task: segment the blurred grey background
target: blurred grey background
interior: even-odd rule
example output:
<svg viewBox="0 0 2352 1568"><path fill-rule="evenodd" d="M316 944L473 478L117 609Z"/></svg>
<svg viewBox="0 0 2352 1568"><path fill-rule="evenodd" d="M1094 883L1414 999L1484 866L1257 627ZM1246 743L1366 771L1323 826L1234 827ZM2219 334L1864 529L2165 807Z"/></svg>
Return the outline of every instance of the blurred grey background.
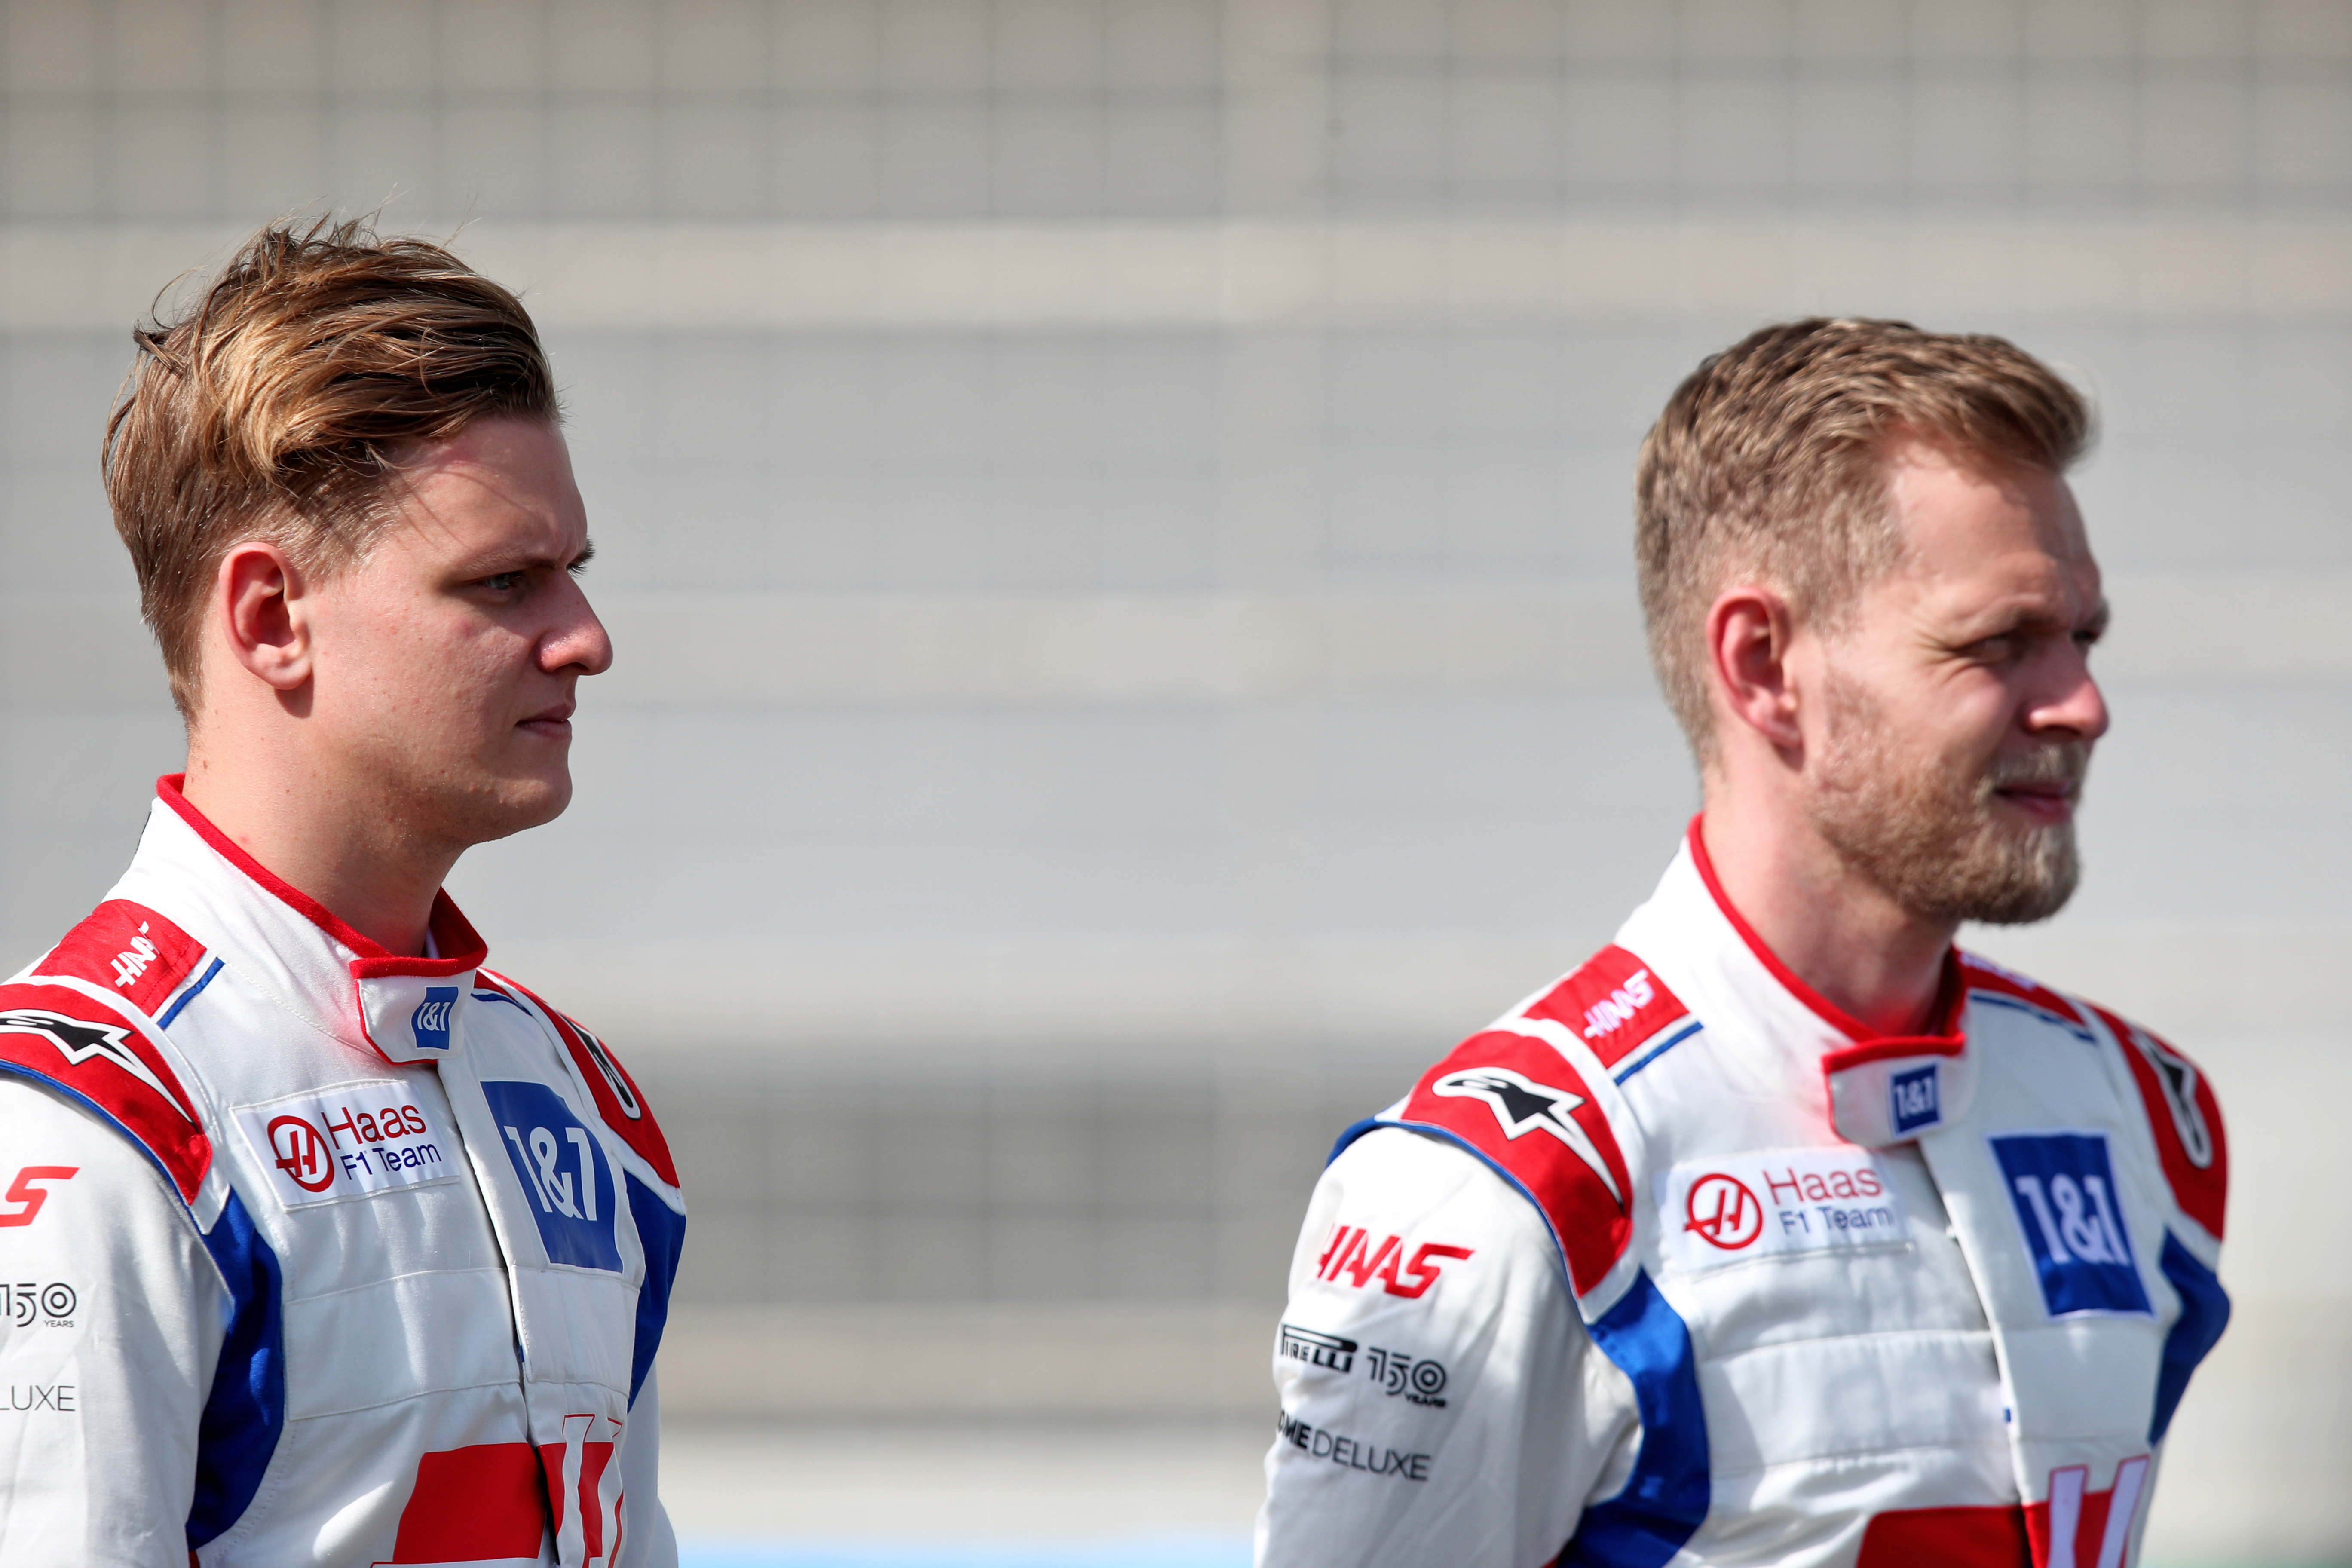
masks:
<svg viewBox="0 0 2352 1568"><path fill-rule="evenodd" d="M687 1529L797 1534L1245 1530L1272 1410L1265 1363L1296 1219L1332 1134L1401 1093L1419 1065L1605 940L1669 856L1696 790L1643 658L1628 562L1630 468L1640 432L1696 358L1767 320L1823 310L2002 332L2067 367L2102 403L2106 438L2078 480L2118 613L2101 666L2118 719L2094 777L2084 894L2046 929L1980 933L1989 952L2137 1016L2206 1062L2231 1114L2233 1327L2176 1425L2150 1553L2167 1562L2352 1562L2352 1252L2336 1240L2352 1068L2352 6L2340 0L1336 0L5 1L0 243L0 938L29 958L99 897L124 860L178 736L96 480L98 436L141 309L273 214L376 207L529 293L564 384L619 667L583 691L576 806L558 826L472 856L455 885L502 963L606 1032L646 1084L688 1179L695 1217L667 1368L669 1492Z"/></svg>

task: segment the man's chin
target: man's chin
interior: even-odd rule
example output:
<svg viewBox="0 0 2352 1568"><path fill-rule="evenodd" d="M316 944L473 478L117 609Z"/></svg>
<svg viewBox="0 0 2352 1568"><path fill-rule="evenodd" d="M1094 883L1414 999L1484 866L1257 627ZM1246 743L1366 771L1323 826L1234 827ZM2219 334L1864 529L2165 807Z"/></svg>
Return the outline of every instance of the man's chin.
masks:
<svg viewBox="0 0 2352 1568"><path fill-rule="evenodd" d="M1986 845L1955 878L1948 911L1963 920L1995 925L2029 925L2054 917L2070 900L2080 880L2080 863L2071 821L1999 834L1997 845Z"/></svg>
<svg viewBox="0 0 2352 1568"><path fill-rule="evenodd" d="M451 825L453 837L467 845L493 842L550 823L564 813L573 790L568 773L553 778L540 776L500 780L478 792L467 792Z"/></svg>

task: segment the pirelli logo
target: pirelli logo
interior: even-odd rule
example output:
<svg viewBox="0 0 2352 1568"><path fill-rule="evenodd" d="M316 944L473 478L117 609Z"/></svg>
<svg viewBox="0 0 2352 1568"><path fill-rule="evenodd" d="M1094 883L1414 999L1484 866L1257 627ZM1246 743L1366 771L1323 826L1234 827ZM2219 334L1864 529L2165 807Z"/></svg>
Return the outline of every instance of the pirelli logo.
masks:
<svg viewBox="0 0 2352 1568"><path fill-rule="evenodd" d="M1314 1367L1343 1373L1350 1372L1359 1348L1358 1341L1295 1327L1286 1322L1279 1327L1279 1354L1286 1358L1305 1363Z"/></svg>

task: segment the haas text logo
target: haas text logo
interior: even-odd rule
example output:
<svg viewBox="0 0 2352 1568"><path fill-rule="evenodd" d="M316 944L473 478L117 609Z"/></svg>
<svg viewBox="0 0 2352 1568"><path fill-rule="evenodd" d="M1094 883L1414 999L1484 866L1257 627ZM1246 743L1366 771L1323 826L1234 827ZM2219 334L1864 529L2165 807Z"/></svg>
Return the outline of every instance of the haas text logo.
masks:
<svg viewBox="0 0 2352 1568"><path fill-rule="evenodd" d="M1656 996L1647 968L1635 970L1622 985L1612 990L1609 995L1587 1009L1585 1015L1587 1026L1581 1033L1587 1040L1599 1040L1612 1033L1631 1020Z"/></svg>

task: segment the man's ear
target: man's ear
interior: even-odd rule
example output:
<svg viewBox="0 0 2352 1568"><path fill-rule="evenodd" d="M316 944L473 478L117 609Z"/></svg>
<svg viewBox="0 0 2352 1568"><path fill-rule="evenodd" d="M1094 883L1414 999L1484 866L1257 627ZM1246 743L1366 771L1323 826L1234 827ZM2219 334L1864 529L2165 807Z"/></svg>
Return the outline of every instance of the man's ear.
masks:
<svg viewBox="0 0 2352 1568"><path fill-rule="evenodd" d="M294 691L310 679L313 647L304 574L275 543L249 539L232 547L220 562L215 593L215 624L230 656L246 670L281 693Z"/></svg>
<svg viewBox="0 0 2352 1568"><path fill-rule="evenodd" d="M1794 622L1784 597L1769 588L1742 584L1727 589L1711 606L1706 624L1710 699L1717 710L1718 727L1727 721L1756 733L1782 753L1800 752L1802 741L1789 660Z"/></svg>

